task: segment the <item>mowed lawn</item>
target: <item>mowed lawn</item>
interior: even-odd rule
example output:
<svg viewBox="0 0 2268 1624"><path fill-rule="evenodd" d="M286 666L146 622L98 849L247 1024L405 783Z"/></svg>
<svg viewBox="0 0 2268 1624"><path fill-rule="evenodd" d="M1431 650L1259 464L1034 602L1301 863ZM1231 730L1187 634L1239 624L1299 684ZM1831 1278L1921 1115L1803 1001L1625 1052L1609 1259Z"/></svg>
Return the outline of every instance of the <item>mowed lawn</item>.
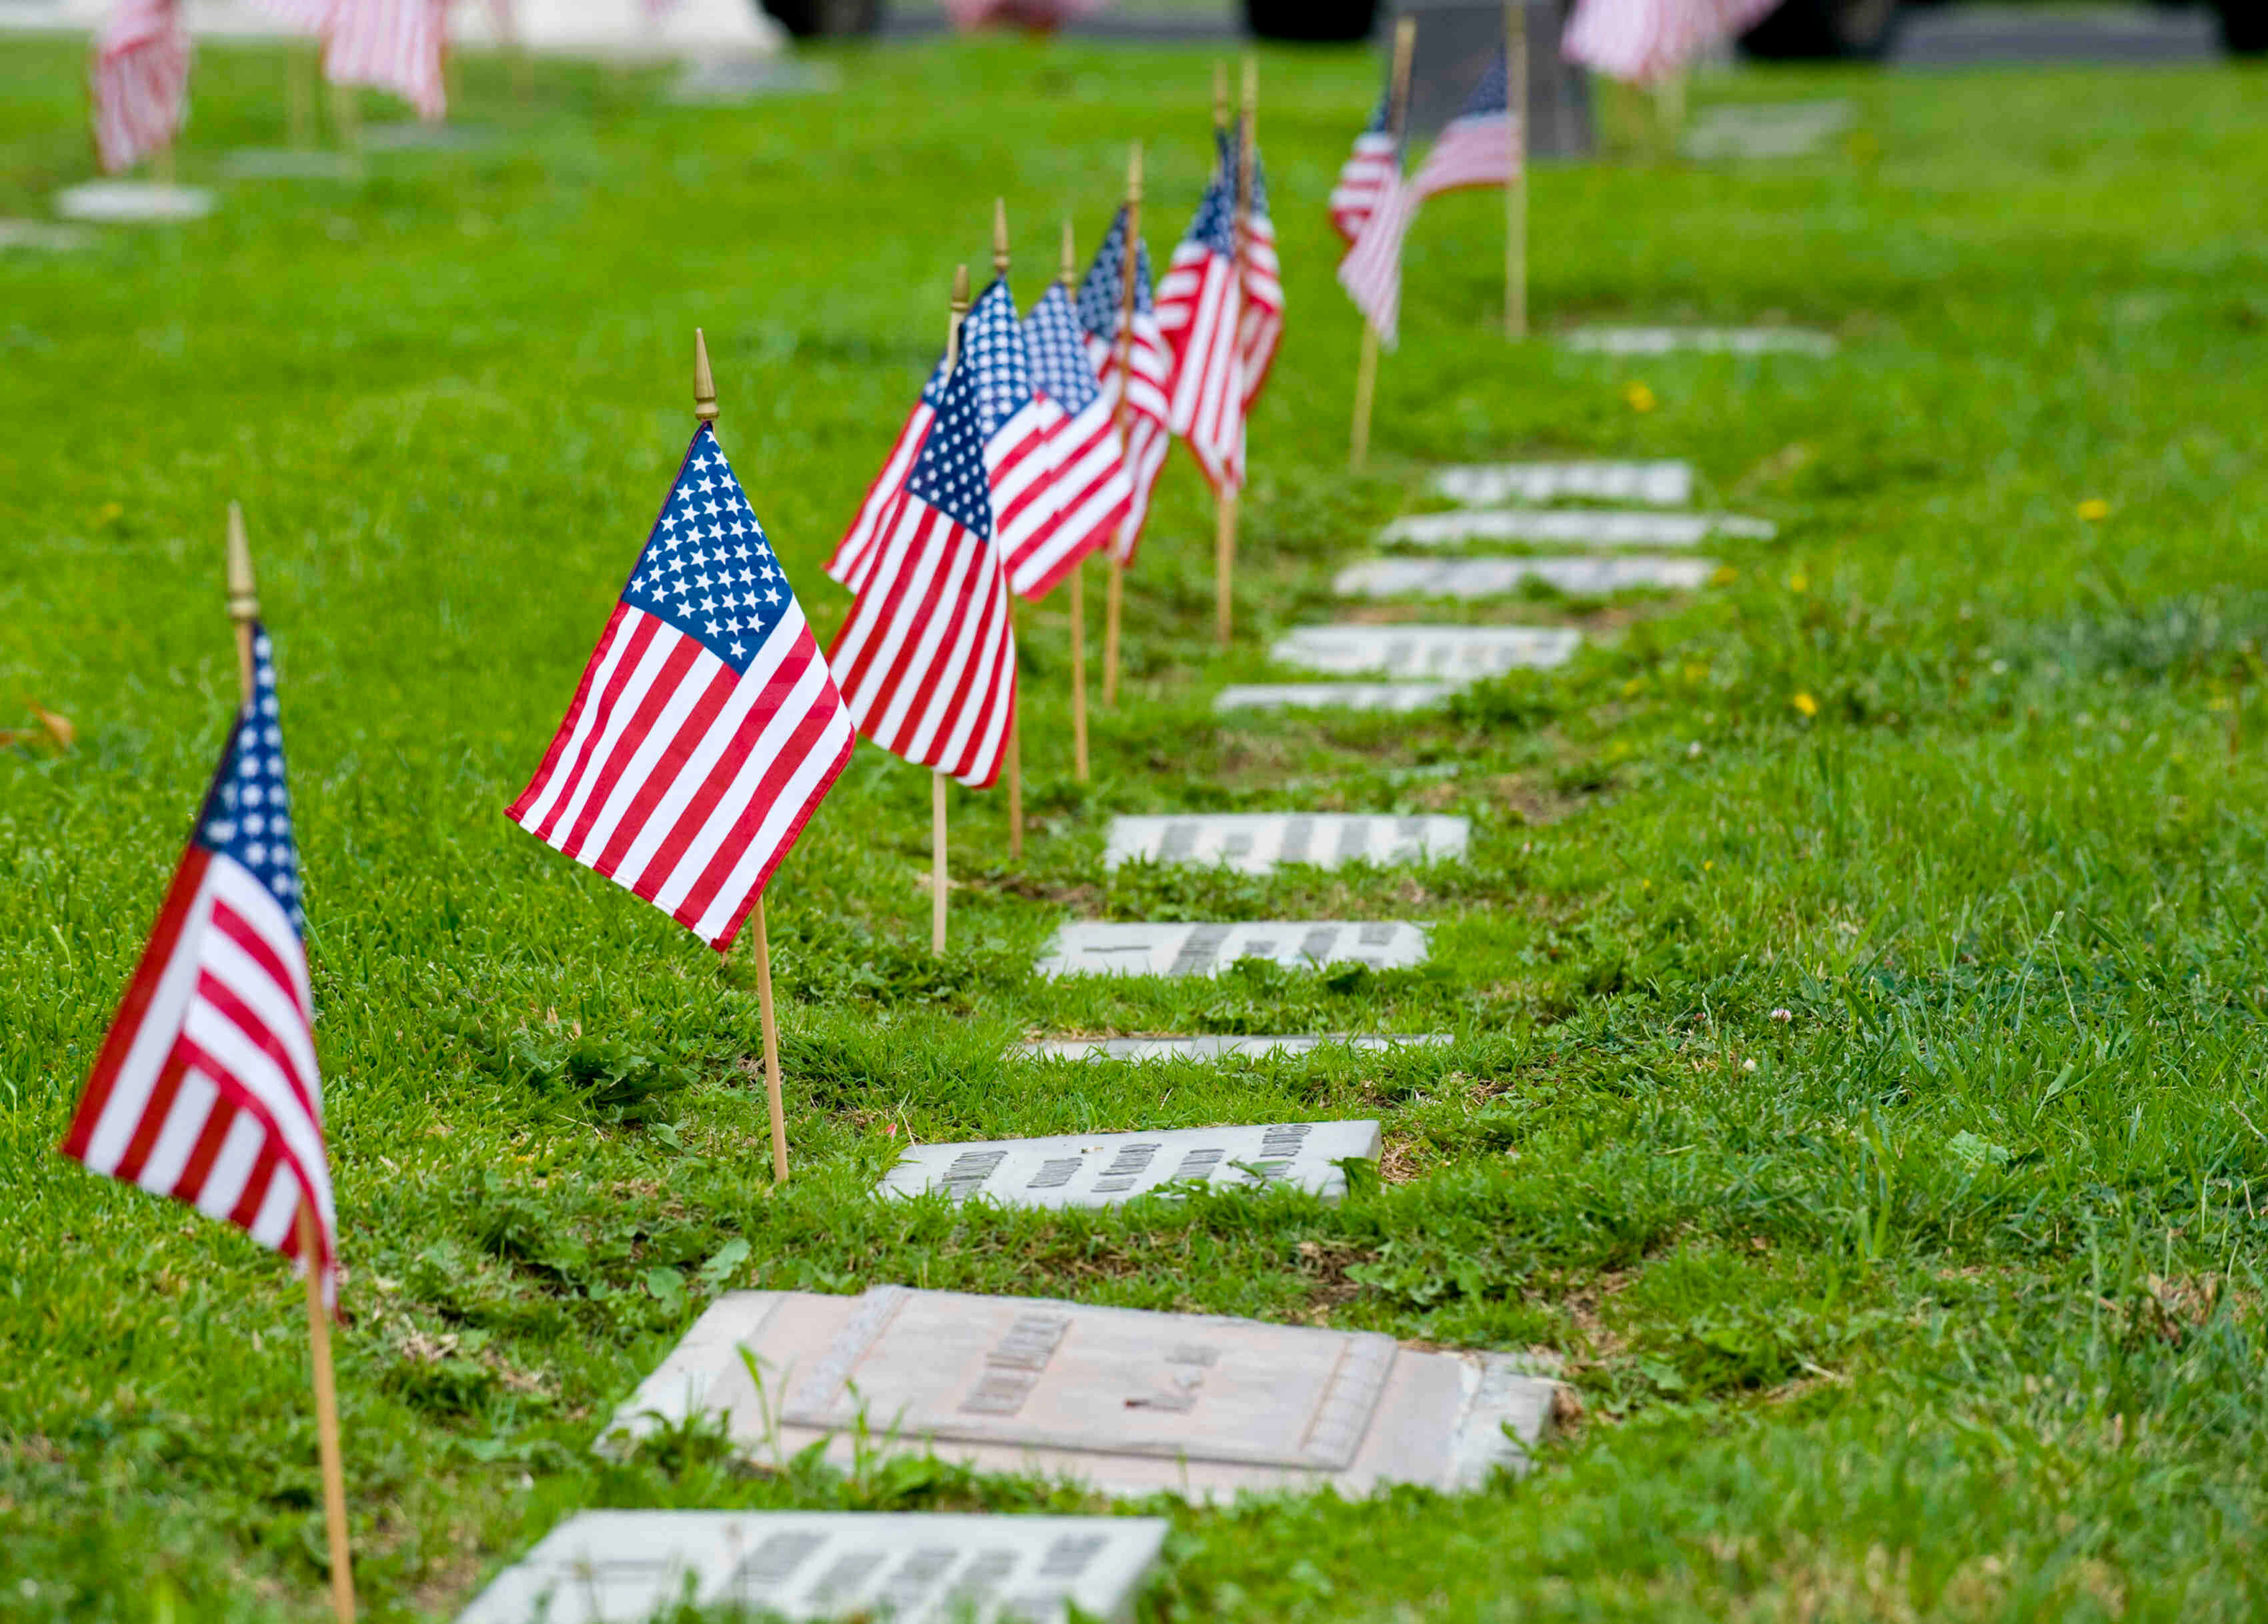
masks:
<svg viewBox="0 0 2268 1624"><path fill-rule="evenodd" d="M374 155L361 183L230 182L217 217L61 256L0 253L0 728L63 712L76 748L0 747L0 1617L46 1620L308 1620L322 1614L321 1525L300 1293L280 1262L188 1210L93 1178L52 1152L178 852L235 701L220 552L225 503L244 503L279 658L347 1276L337 1344L358 1581L371 1617L442 1620L564 1514L592 1505L1107 1510L1076 1490L911 1463L749 1471L698 1436L614 1465L589 1447L611 1411L720 1290L909 1284L1247 1315L1559 1355L1581 1404L1530 1477L1479 1492L1179 1507L1145 1618L2238 1619L2268 1612L2264 892L2268 515L2268 78L2235 70L1713 78L1697 99L1852 97L1858 124L1822 156L1767 165L1549 166L1533 187L1538 320L1791 320L1837 333L1835 357L1601 359L1497 336L1501 217L1493 194L1429 207L1410 250L1405 344L1383 369L1372 474L1343 471L1355 339L1322 200L1375 84L1358 55L1268 55L1262 122L1291 305L1290 339L1255 424L1236 650L1211 650L1210 503L1178 455L1130 587L1124 701L1096 716L1094 783L1071 782L1062 603L1025 615L1028 856L1008 863L1000 797L955 794L952 952L927 952L927 775L865 746L770 891L796 1178L770 1182L753 972L507 825L689 432L691 329L715 354L723 440L823 635L846 604L820 571L940 342L952 265L984 266L992 196L1006 195L1027 302L1070 211L1090 252L1136 136L1150 143L1150 239L1162 261L1210 162L1204 55L997 43L842 55L842 92L718 111L671 106L662 76L542 64L528 107L492 58L465 65L465 151ZM1777 519L1779 539L1711 545L1729 568L1700 594L1434 611L1586 627L1591 646L1565 673L1485 686L1433 719L1215 720L1213 690L1263 675L1273 634L1332 617L1329 579L1445 460L1578 454L1690 457L1707 505ZM1062 1216L874 1202L867 1192L909 1135L922 1140L1370 1114L1385 1121L1385 1163L1340 1206L1233 1195ZM1100 868L1108 814L1195 808L1462 812L1476 822L1469 865L1248 878ZM1044 984L1027 967L1064 918L1432 920L1432 960L1411 972ZM77 43L12 38L0 55L0 214L31 215L85 170ZM1451 1032L1447 1050L1227 1067L1034 1067L1003 1054L1035 1033ZM184 179L284 135L280 55L203 50Z"/></svg>

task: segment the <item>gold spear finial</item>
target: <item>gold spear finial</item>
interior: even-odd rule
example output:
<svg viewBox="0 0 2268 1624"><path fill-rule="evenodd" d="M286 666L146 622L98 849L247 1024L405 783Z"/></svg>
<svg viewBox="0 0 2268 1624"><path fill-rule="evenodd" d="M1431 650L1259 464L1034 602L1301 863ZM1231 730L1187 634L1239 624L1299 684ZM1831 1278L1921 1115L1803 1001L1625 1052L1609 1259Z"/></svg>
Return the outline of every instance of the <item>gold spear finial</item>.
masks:
<svg viewBox="0 0 2268 1624"><path fill-rule="evenodd" d="M955 315L965 314L971 304L969 269L965 262L956 267L951 294L951 307Z"/></svg>
<svg viewBox="0 0 2268 1624"><path fill-rule="evenodd" d="M695 367L695 414L700 422L713 423L719 415L712 371L703 330L696 327Z"/></svg>
<svg viewBox="0 0 2268 1624"><path fill-rule="evenodd" d="M992 264L997 276L1005 277L1010 265L1009 241L1004 197L996 197L993 227Z"/></svg>
<svg viewBox="0 0 2268 1624"><path fill-rule="evenodd" d="M229 613L232 621L247 625L257 619L260 612L254 572L241 507L232 500L227 507L226 557Z"/></svg>

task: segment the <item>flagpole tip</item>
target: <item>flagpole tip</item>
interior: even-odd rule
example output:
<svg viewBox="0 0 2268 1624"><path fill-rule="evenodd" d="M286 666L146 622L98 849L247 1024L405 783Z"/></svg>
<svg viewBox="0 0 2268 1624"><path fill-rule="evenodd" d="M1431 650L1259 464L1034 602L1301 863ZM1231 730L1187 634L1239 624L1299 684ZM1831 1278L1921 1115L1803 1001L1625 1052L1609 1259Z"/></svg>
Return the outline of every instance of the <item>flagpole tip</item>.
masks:
<svg viewBox="0 0 2268 1624"><path fill-rule="evenodd" d="M966 313L970 303L970 278L967 263L957 265L952 287L951 300L952 307L955 314Z"/></svg>
<svg viewBox="0 0 2268 1624"><path fill-rule="evenodd" d="M1217 60L1213 64L1212 91L1214 123L1217 130L1226 131L1229 121L1228 81L1226 62Z"/></svg>
<svg viewBox="0 0 2268 1624"><path fill-rule="evenodd" d="M1128 171L1128 195L1130 201L1139 202L1142 195L1144 179L1144 154L1141 141L1136 140L1131 146Z"/></svg>
<svg viewBox="0 0 2268 1624"><path fill-rule="evenodd" d="M696 326L696 334L695 376L695 415L703 423L713 423L719 415L712 371L703 330Z"/></svg>
<svg viewBox="0 0 2268 1624"><path fill-rule="evenodd" d="M996 276L1005 277L1010 265L1009 242L1004 197L996 197L993 222L992 262Z"/></svg>
<svg viewBox="0 0 2268 1624"><path fill-rule="evenodd" d="M232 620L246 624L258 618L259 611L255 581L240 504L232 500L227 508L226 545L226 563L230 614Z"/></svg>
<svg viewBox="0 0 2268 1624"><path fill-rule="evenodd" d="M1062 223L1060 279L1066 290L1075 287L1077 280L1076 258L1076 246L1073 223L1067 214Z"/></svg>

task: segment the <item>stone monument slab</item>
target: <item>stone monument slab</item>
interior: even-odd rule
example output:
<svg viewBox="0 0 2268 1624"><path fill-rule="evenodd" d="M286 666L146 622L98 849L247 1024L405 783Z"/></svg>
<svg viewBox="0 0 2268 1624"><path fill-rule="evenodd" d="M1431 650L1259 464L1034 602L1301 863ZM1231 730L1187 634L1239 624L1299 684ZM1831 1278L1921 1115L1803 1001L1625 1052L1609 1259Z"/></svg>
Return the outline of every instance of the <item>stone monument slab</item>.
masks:
<svg viewBox="0 0 2268 1624"><path fill-rule="evenodd" d="M364 177L362 160L351 154L320 150L248 148L233 150L223 155L220 167L225 177L240 180L299 180L354 181Z"/></svg>
<svg viewBox="0 0 2268 1624"><path fill-rule="evenodd" d="M1695 477L1690 463L1672 460L1631 461L1604 459L1453 466L1437 471L1432 483L1435 493L1469 506L1495 507L1512 502L1541 504L1572 500L1683 508L1691 502Z"/></svg>
<svg viewBox="0 0 2268 1624"><path fill-rule="evenodd" d="M14 248L45 252L71 252L85 249L93 243L94 234L80 227L26 219L0 218L0 250Z"/></svg>
<svg viewBox="0 0 2268 1624"><path fill-rule="evenodd" d="M126 180L96 180L65 188L55 196L55 212L68 219L106 224L139 224L181 222L201 218L212 212L215 195L207 188L158 182Z"/></svg>
<svg viewBox="0 0 2268 1624"><path fill-rule="evenodd" d="M1778 158L1800 157L1822 150L1831 138L1848 129L1857 118L1855 104L1846 99L1720 105L1703 108L1694 116L1680 144L1685 157L1699 160Z"/></svg>
<svg viewBox="0 0 2268 1624"><path fill-rule="evenodd" d="M1570 349L1623 356L1656 356L1679 352L1740 354L1791 353L1822 356L1834 353L1837 342L1829 334L1800 329L1771 327L1650 327L1595 326L1573 328L1562 341Z"/></svg>
<svg viewBox="0 0 2268 1624"><path fill-rule="evenodd" d="M1061 1623L1075 1604L1082 1615L1125 1621L1169 1526L1166 1519L968 1514L644 1510L580 1512L555 1527L526 1556L500 1575L460 1616L458 1624L645 1624L683 1600L702 1608L801 1620L887 1616L895 1624Z"/></svg>
<svg viewBox="0 0 2268 1624"><path fill-rule="evenodd" d="M1189 976L1213 976L1227 965L1246 958L1266 959L1290 970L1307 970L1341 963L1361 963L1376 969L1410 967L1424 962L1429 951L1425 926L1405 922L1284 922L1223 923L1071 922L1059 928L1035 973L1048 979L1080 974Z"/></svg>
<svg viewBox="0 0 2268 1624"><path fill-rule="evenodd" d="M1365 561L1342 570L1333 581L1337 596L1374 599L1410 598L1452 598L1473 599L1512 595L1531 579L1574 596L1601 596L1634 589L1690 590L1704 585L1718 567L1716 560L1629 554L1617 556L1534 557L1386 558Z"/></svg>
<svg viewBox="0 0 2268 1624"><path fill-rule="evenodd" d="M1381 542L1418 547L1442 547L1477 541L1534 543L1609 547L1691 547L1714 535L1770 540L1778 532L1769 521L1732 515L1671 513L1589 509L1547 510L1474 511L1413 515L1392 522L1380 534Z"/></svg>
<svg viewBox="0 0 2268 1624"><path fill-rule="evenodd" d="M1321 683L1300 684L1232 685L1222 689L1213 702L1216 714L1238 710L1336 709L1404 714L1429 709L1445 702L1457 685L1444 683Z"/></svg>
<svg viewBox="0 0 2268 1624"><path fill-rule="evenodd" d="M1287 863L1329 868L1354 861L1389 865L1463 858L1469 839L1469 820L1458 817L1301 813L1121 816L1111 820L1104 858L1106 869L1130 862L1181 863L1226 867L1244 874L1265 874Z"/></svg>
<svg viewBox="0 0 2268 1624"><path fill-rule="evenodd" d="M1054 1209L1116 1205L1172 1183L1196 1180L1226 1188L1282 1184L1336 1202L1346 1194L1347 1176L1339 1163L1350 1159L1376 1161L1381 1149L1380 1124L1373 1120L1174 1129L928 1144L911 1147L878 1186L879 1192L908 1196L942 1189L957 1201L983 1197L1009 1206Z"/></svg>
<svg viewBox="0 0 2268 1624"><path fill-rule="evenodd" d="M1217 1060L1231 1057L1262 1059L1300 1057L1329 1047L1366 1053L1403 1047L1445 1047L1453 1040L1449 1033L1429 1034L1307 1034L1296 1035L1206 1034L1182 1037L1045 1040L1021 1044L1020 1054L1034 1061L1096 1061Z"/></svg>
<svg viewBox="0 0 2268 1624"><path fill-rule="evenodd" d="M1388 676L1445 678L1461 684L1500 676L1513 669L1548 669L1565 663L1581 645L1580 633L1572 628L1411 624L1352 625L1299 628L1271 647L1270 658L1280 663L1336 675L1379 674Z"/></svg>
<svg viewBox="0 0 2268 1624"><path fill-rule="evenodd" d="M883 1285L852 1298L800 1292L739 1292L720 1297L613 1419L609 1441L696 1416L720 1417L733 1442L759 1459L785 1459L817 1443L829 1459L930 1452L981 1471L1038 1473L1081 1481L1107 1495L1173 1493L1200 1501L1249 1490L1334 1488L1355 1495L1395 1482L1454 1490L1478 1486L1495 1468L1522 1469L1550 1419L1551 1385L1512 1355L1410 1350L1384 1335L1021 1297L984 1297Z"/></svg>

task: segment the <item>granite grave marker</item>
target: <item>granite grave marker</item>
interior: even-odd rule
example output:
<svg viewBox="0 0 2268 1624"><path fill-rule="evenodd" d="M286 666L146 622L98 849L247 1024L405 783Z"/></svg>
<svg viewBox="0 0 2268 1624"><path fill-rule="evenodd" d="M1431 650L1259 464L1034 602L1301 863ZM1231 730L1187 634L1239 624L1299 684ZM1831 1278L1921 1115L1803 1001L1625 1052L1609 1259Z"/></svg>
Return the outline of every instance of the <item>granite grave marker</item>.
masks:
<svg viewBox="0 0 2268 1624"><path fill-rule="evenodd" d="M1307 970L1336 964L1360 963L1379 970L1421 965L1429 952L1425 926L1404 922L1280 922L1223 923L1071 922L1060 927L1035 972L1046 979L1080 974L1189 976L1213 976L1232 962L1248 958L1264 959L1291 970Z"/></svg>
<svg viewBox="0 0 2268 1624"><path fill-rule="evenodd" d="M1121 816L1111 820L1104 857L1106 869L1130 862L1182 863L1225 867L1246 874L1264 874L1285 863L1307 863L1327 868L1357 861L1388 865L1462 858L1470 835L1469 819L1455 817L1294 813Z"/></svg>
<svg viewBox="0 0 2268 1624"><path fill-rule="evenodd" d="M1502 675L1514 669L1548 669L1565 663L1581 644L1580 632L1570 628L1506 626L1406 624L1344 625L1299 628L1272 647L1270 656L1278 662L1336 675L1377 674L1397 677L1429 677L1464 683Z"/></svg>
<svg viewBox="0 0 2268 1624"><path fill-rule="evenodd" d="M1619 556L1393 558L1368 560L1343 570L1335 579L1334 591L1340 597L1481 599L1512 595L1531 579L1572 596L1602 596L1634 589L1690 590L1703 585L1718 567L1715 560L1628 554Z"/></svg>
<svg viewBox="0 0 2268 1624"><path fill-rule="evenodd" d="M1225 1187L1285 1185L1336 1202L1346 1194L1347 1178L1339 1163L1351 1159L1376 1161L1381 1149L1380 1124L1373 1120L1237 1126L925 1144L911 1147L877 1187L880 1193L909 1196L942 1189L957 1201L982 1197L1011 1206L1051 1209L1116 1205L1171 1183L1193 1179Z"/></svg>

